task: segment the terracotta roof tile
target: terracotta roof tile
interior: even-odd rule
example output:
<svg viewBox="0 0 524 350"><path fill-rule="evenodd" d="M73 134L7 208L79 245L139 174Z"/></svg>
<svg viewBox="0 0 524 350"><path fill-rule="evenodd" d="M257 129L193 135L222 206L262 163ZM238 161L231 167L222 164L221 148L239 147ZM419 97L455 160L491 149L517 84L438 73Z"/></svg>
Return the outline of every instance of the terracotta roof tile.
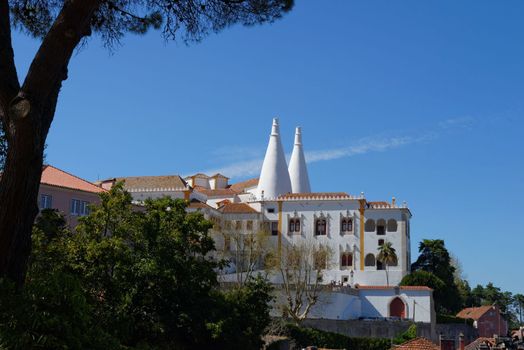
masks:
<svg viewBox="0 0 524 350"><path fill-rule="evenodd" d="M126 177L115 178L116 181L125 181L124 187L128 190L133 189L139 190L140 189L174 189L183 190L187 188L187 184L180 176L176 175L169 175L165 176L148 176Z"/></svg>
<svg viewBox="0 0 524 350"><path fill-rule="evenodd" d="M236 183L231 185L230 188L235 191L240 192L244 192L246 188L256 187L258 185L259 179L260 178L255 178L244 181Z"/></svg>
<svg viewBox="0 0 524 350"><path fill-rule="evenodd" d="M202 209L206 208L209 209L215 209L213 208L207 204L202 202L196 201L191 201L188 206L188 208L193 209Z"/></svg>
<svg viewBox="0 0 524 350"><path fill-rule="evenodd" d="M41 184L43 184L82 191L96 193L106 192L107 191L97 186L92 183L78 177L62 170L57 168L50 165L45 165L43 168L41 178Z"/></svg>
<svg viewBox="0 0 524 350"><path fill-rule="evenodd" d="M347 193L343 192L317 192L313 193L290 193L283 195L279 196L279 199L300 199L304 198L321 199L327 198L331 199L340 198L345 198L349 199L351 198Z"/></svg>
<svg viewBox="0 0 524 350"><path fill-rule="evenodd" d="M494 307L490 305L486 305L488 306L474 307L466 308L462 310L456 315L457 317L466 319L469 318L475 320L477 320L488 311L492 309Z"/></svg>
<svg viewBox="0 0 524 350"><path fill-rule="evenodd" d="M480 337L478 338L466 346L465 346L464 350L477 350L479 349L481 344L485 344L490 346L491 348L494 344L495 346L495 339L493 338Z"/></svg>
<svg viewBox="0 0 524 350"><path fill-rule="evenodd" d="M243 203L228 203L217 209L223 213L258 213L258 211L257 211L247 204Z"/></svg>
<svg viewBox="0 0 524 350"><path fill-rule="evenodd" d="M440 347L429 340L425 338L421 337L419 337L411 340L399 345L393 347L390 349L401 350L440 350Z"/></svg>
<svg viewBox="0 0 524 350"><path fill-rule="evenodd" d="M195 185L194 190L205 195L209 197L220 196L233 196L237 194L238 193L230 188L218 189L208 189L200 186L196 186Z"/></svg>

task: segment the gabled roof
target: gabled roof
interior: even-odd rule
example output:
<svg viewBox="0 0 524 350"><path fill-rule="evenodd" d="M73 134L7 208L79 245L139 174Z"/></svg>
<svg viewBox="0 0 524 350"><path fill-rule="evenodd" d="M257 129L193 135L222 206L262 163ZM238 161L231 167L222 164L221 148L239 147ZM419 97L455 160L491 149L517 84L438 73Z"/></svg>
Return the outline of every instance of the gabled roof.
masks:
<svg viewBox="0 0 524 350"><path fill-rule="evenodd" d="M258 213L258 211L257 211L247 204L245 203L227 203L217 209L223 213Z"/></svg>
<svg viewBox="0 0 524 350"><path fill-rule="evenodd" d="M401 350L440 350L440 347L435 344L426 338L420 337L411 340L399 345L393 347L390 349Z"/></svg>
<svg viewBox="0 0 524 350"><path fill-rule="evenodd" d="M183 190L187 188L187 183L178 175L169 175L165 176L148 176L126 177L115 178L116 181L125 181L124 187L128 190L133 189L143 189L148 190L155 189L172 189Z"/></svg>
<svg viewBox="0 0 524 350"><path fill-rule="evenodd" d="M221 177L219 178L230 179L222 174L218 173L215 174L209 177L212 178L216 178Z"/></svg>
<svg viewBox="0 0 524 350"><path fill-rule="evenodd" d="M194 190L205 195L209 197L214 197L227 196L229 197L233 196L237 194L238 193L230 188L218 189L210 189L199 186L194 186Z"/></svg>
<svg viewBox="0 0 524 350"><path fill-rule="evenodd" d="M240 192L244 192L246 188L252 188L257 186L259 181L259 178L254 178L252 179L251 179L236 183L231 185L230 188L235 191Z"/></svg>
<svg viewBox="0 0 524 350"><path fill-rule="evenodd" d="M479 347L483 344L489 345L489 347L496 345L495 340L494 338L478 337L480 338L478 338L466 346L464 350L477 350L481 348Z"/></svg>
<svg viewBox="0 0 524 350"><path fill-rule="evenodd" d="M460 311L456 316L460 318L477 320L481 317L488 311L495 308L493 307L495 306L488 305L487 306L475 307L466 308Z"/></svg>
<svg viewBox="0 0 524 350"><path fill-rule="evenodd" d="M87 192L96 193L107 192L105 190L88 181L87 181L69 173L50 165L44 165L43 168L41 178L41 184L49 185L54 186Z"/></svg>

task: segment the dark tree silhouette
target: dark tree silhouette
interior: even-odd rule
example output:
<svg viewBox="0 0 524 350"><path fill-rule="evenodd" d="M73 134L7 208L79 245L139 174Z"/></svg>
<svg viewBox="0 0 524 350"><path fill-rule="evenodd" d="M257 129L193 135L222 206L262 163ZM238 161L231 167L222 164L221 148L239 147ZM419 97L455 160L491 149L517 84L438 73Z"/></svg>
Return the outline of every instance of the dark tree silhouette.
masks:
<svg viewBox="0 0 524 350"><path fill-rule="evenodd" d="M151 28L160 29L166 39L180 39L186 42L198 41L211 32L216 32L235 24L251 25L274 21L290 10L293 4L293 0L0 0L0 114L7 142L7 151L0 186L0 277L6 276L16 281L19 285L23 283L31 247L30 237L32 224L38 212L37 199L45 142L54 114L62 83L68 76L68 64L74 50L93 33L99 35L107 46L112 47L128 32L143 33ZM19 81L15 65L11 33L12 27L42 40L24 81Z"/></svg>

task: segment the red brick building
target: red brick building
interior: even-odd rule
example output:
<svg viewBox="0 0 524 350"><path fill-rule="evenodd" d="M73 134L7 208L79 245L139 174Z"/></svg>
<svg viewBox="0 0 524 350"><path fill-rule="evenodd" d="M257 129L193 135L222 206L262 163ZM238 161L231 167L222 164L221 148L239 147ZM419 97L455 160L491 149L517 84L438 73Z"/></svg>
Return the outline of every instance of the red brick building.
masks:
<svg viewBox="0 0 524 350"><path fill-rule="evenodd" d="M477 330L480 337L492 338L495 335L505 336L508 332L508 326L507 321L503 318L498 306L489 306L466 308L460 311L457 315L457 317L465 319L470 319L474 320L474 326Z"/></svg>

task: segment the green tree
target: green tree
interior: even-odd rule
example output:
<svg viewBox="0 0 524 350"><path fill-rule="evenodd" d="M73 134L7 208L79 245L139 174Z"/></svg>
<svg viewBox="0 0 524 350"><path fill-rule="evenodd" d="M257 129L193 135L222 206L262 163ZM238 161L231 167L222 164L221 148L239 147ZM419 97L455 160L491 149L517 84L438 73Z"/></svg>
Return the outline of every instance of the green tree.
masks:
<svg viewBox="0 0 524 350"><path fill-rule="evenodd" d="M377 260L381 261L385 266L386 278L386 285L389 286L389 282L388 269L389 265L391 265L397 263L398 259L395 248L394 249L391 242L385 242L383 245L378 248L378 251Z"/></svg>
<svg viewBox="0 0 524 350"><path fill-rule="evenodd" d="M444 241L439 239L433 240L424 239L419 245L419 257L411 266L412 271L418 271L420 270L432 273L442 281L446 286L446 291L441 300L441 308L438 312L447 313L454 313L460 310L462 302L454 277L455 268L452 265L450 255L445 246Z"/></svg>
<svg viewBox="0 0 524 350"><path fill-rule="evenodd" d="M13 284L5 280L0 283L0 348L38 348L104 349L119 348L186 349L235 348L238 343L247 349L259 349L262 331L269 323L269 302L271 298L271 289L268 283L260 279L246 281L243 287L224 292L219 289L216 272L223 262L212 259L214 244L207 232L211 225L200 213L186 214L186 202L169 198L147 201L143 210L133 210L130 196L119 182L108 192L101 195L101 204L92 206L90 215L82 219L75 233L70 232L57 212L51 210L42 212L35 225L33 237L34 246L25 284L16 289Z"/></svg>
<svg viewBox="0 0 524 350"><path fill-rule="evenodd" d="M524 325L523 317L524 301L524 295L522 294L515 294L513 297L513 299L514 305L517 311L519 316L519 320L521 325Z"/></svg>
<svg viewBox="0 0 524 350"><path fill-rule="evenodd" d="M7 151L3 173L0 183L0 276L7 276L19 284L23 283L31 248L31 228L38 211L36 204L46 139L53 120L62 83L68 76L68 66L74 50L93 33L99 35L107 46L114 47L128 32L141 34L152 28L161 29L166 39L182 38L186 42L199 41L211 32L216 32L235 24L252 25L275 21L292 8L293 0L213 0L191 1L164 0L160 1L125 0L0 0L0 116L7 141ZM20 82L15 64L11 33L13 27L42 40L24 80Z"/></svg>
<svg viewBox="0 0 524 350"><path fill-rule="evenodd" d="M445 306L447 302L446 289L446 284L442 280L432 273L426 271L420 270L418 271L414 271L408 275L404 276L400 283L400 286L426 286L433 289L433 294L435 306L436 311L441 313L447 311Z"/></svg>

